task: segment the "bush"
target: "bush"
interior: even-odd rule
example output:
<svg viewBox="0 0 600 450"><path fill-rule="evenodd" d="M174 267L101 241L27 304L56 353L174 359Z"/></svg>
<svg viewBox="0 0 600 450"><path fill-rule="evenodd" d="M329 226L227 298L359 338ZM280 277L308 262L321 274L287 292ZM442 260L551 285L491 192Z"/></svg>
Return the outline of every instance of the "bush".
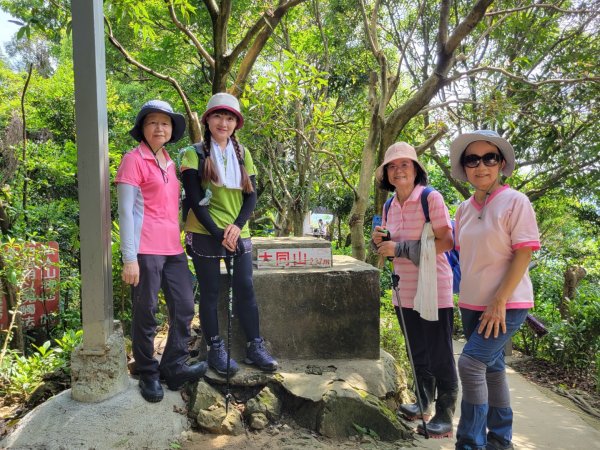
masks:
<svg viewBox="0 0 600 450"><path fill-rule="evenodd" d="M44 375L62 369L65 373L70 374L70 357L73 349L81 342L83 331L68 330L60 339L55 339L56 346L51 347L51 341L47 341L41 346L33 345L35 352L29 356L22 355L15 351L9 350L0 368L0 394L4 397L11 397L24 402L38 386L42 383Z"/></svg>

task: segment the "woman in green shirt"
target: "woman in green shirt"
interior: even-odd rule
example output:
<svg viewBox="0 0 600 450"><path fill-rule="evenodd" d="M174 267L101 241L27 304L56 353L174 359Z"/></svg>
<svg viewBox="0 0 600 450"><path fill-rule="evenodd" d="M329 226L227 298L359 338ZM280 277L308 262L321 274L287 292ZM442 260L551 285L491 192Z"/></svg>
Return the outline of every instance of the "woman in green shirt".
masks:
<svg viewBox="0 0 600 450"><path fill-rule="evenodd" d="M233 264L233 287L234 305L247 339L247 349L245 363L256 365L262 370L271 372L277 370L278 364L268 352L259 331L259 315L252 280L252 245L247 222L256 204L255 168L250 153L241 146L235 136L235 131L243 126L243 120L238 100L228 93L219 93L212 96L201 119L205 129L204 138L198 153L194 146L184 149L181 164L182 177L186 198L191 206L185 222L186 248L193 261L200 291L200 318L202 331L208 346L208 365L221 375L227 375L227 353L219 332L217 309L219 293L220 259L224 258L227 265ZM230 359L229 371L232 375L240 368L235 361Z"/></svg>

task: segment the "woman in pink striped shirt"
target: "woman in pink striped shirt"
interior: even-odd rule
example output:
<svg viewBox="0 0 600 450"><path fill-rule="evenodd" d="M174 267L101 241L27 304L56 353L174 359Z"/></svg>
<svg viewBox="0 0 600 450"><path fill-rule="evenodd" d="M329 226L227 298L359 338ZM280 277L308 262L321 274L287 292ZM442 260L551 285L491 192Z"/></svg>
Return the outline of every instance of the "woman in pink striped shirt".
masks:
<svg viewBox="0 0 600 450"><path fill-rule="evenodd" d="M425 168L418 159L414 148L406 143L400 142L388 147L382 164L375 172L380 188L395 193L388 211L384 207L382 227L375 227L372 237L380 255L393 258L394 271L399 277L399 289L393 293L393 304L401 326L403 316L405 325L404 333L412 355L416 374L415 386L422 401L423 417L417 403L400 405L399 412L410 420L430 418L436 388L437 396L434 416L427 427L427 431L431 437L452 437L452 420L458 393L458 383L452 345L453 322L452 271L444 253L453 247L452 228L447 208L441 194L434 190L427 197L430 218L435 238L438 314L438 321L424 320L414 308L414 300L417 289L421 234L425 223L425 216L421 202L421 195L427 184L428 178ZM383 240L388 231L390 240ZM418 432L425 433L419 424Z"/></svg>

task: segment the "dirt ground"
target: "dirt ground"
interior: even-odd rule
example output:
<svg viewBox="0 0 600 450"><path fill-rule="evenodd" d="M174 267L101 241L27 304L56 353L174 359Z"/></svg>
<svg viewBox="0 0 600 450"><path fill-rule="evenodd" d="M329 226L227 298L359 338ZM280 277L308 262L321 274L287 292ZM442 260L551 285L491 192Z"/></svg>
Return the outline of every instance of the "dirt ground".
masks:
<svg viewBox="0 0 600 450"><path fill-rule="evenodd" d="M193 431L187 433L188 440L181 443L181 448L185 450L201 450L212 449L237 450L241 449L262 450L285 450L320 449L324 450L343 449L381 449L388 450L414 447L414 443L410 441L392 443L378 441L368 436L358 436L349 440L335 440L326 438L296 426L284 420L279 424L258 432L247 431L246 435L234 436L214 435Z"/></svg>

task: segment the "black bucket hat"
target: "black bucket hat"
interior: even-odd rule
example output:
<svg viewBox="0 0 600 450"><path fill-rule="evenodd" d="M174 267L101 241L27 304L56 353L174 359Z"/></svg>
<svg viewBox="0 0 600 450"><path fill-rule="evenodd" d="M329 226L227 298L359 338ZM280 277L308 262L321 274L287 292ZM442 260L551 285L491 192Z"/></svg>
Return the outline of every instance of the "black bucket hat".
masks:
<svg viewBox="0 0 600 450"><path fill-rule="evenodd" d="M161 100L150 100L143 105L138 114L135 121L135 124L129 132L130 134L136 141L141 142L143 138L143 121L146 115L154 112L167 114L172 120L172 135L168 143L172 143L176 142L182 138L185 132L186 126L184 115L177 113L175 113L169 103Z"/></svg>

